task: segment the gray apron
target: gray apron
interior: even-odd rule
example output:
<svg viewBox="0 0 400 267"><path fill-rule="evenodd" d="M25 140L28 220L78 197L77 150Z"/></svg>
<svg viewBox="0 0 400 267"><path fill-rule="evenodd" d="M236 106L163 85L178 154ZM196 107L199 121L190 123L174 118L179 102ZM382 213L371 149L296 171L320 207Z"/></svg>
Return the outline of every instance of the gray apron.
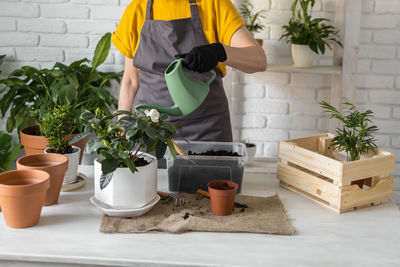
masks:
<svg viewBox="0 0 400 267"><path fill-rule="evenodd" d="M168 90L164 76L165 69L173 61L176 54L187 53L194 47L201 45L209 44L204 34L196 0L189 0L191 14L191 18L180 19L168 21L156 20L151 20L151 12L152 0L148 0L146 11L146 19L141 31L140 40L137 51L134 57L134 66L141 70L138 72L139 82L139 89L134 101L134 106L141 104L153 104L163 106L171 106L174 104ZM209 141L232 142L232 137L231 126L228 103L223 86L221 73L215 68L217 75L215 79L210 86L210 91L204 102L192 113L186 116L176 117L169 117L167 120L173 124L178 124L182 126L182 129L178 131L177 138L181 137L189 141ZM203 81L207 80L209 73L199 73L186 70L189 75Z"/></svg>

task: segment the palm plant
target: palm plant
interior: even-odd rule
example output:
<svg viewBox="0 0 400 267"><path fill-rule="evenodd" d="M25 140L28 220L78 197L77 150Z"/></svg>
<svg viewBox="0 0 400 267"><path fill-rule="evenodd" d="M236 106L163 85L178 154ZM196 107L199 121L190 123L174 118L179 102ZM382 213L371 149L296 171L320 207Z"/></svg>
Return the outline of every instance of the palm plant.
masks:
<svg viewBox="0 0 400 267"><path fill-rule="evenodd" d="M253 35L259 32L264 29L264 25L260 23L260 19L265 18L265 17L264 13L267 11L263 10L257 12L253 12L254 8L253 4L249 1L251 0L246 0L242 5L240 8L240 13L245 22L245 25L249 32Z"/></svg>
<svg viewBox="0 0 400 267"><path fill-rule="evenodd" d="M358 111L355 106L348 99L344 98L342 103L347 109L343 114L336 109L336 108L324 101L319 102L325 112L330 114L329 119L334 118L339 120L343 123L342 127L336 129L336 134L332 141L330 146L333 147L337 151L345 151L347 156L347 161L359 160L361 156L371 153L376 153L377 146L373 134L379 130L376 125L370 125L373 112L370 110L363 112Z"/></svg>

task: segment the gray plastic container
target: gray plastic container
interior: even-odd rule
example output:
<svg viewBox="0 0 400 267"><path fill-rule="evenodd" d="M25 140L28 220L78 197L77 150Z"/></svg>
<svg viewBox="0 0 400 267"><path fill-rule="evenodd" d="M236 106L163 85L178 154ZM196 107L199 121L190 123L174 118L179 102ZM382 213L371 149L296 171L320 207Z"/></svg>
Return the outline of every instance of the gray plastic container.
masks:
<svg viewBox="0 0 400 267"><path fill-rule="evenodd" d="M238 194L241 190L241 186L243 177L245 163L247 160L247 150L245 145L241 143L229 142L213 142L191 141L189 143L185 141L176 141L177 145L181 147L184 152L191 151L195 153L201 153L213 149L214 151L223 150L236 152L242 157L220 156L208 156L188 155L186 160L178 154L174 160L169 150L166 156L168 173L169 191L174 192L180 192L195 193L197 189L208 190L207 183L213 180L229 180L235 182L239 185L238 190Z"/></svg>

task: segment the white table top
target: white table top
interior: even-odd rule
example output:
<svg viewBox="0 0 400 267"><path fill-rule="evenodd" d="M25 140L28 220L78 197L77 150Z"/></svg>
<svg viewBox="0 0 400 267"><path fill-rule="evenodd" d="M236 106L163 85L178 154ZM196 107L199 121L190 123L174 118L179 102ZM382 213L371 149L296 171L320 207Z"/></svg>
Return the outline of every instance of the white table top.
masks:
<svg viewBox="0 0 400 267"><path fill-rule="evenodd" d="M323 265L344 266L397 266L400 262L400 212L392 202L377 206L339 215L307 199L280 187L274 174L246 173L242 193L260 196L268 196L278 193L287 210L288 216L297 232L295 236L286 236L242 233L203 233L197 232L181 234L156 233L144 234L105 234L98 232L102 214L88 201L93 192L93 166L80 166L80 171L88 176L88 184L82 189L72 192L62 193L58 205L44 207L39 224L34 227L25 229L13 229L6 226L3 217L0 218L0 265L11 261L28 262L42 262L54 263L133 266L151 265L156 266L267 266L319 266ZM165 171L159 171L159 190L165 190L167 180Z"/></svg>

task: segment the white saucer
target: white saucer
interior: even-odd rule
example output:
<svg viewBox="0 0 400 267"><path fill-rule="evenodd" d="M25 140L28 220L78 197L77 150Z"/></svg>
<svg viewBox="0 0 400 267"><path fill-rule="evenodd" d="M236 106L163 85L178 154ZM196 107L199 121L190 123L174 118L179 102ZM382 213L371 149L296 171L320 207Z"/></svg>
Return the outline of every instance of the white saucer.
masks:
<svg viewBox="0 0 400 267"><path fill-rule="evenodd" d="M112 217L137 217L142 215L146 213L151 210L156 203L160 200L160 196L156 194L156 197L143 207L132 209L114 209L106 204L100 201L93 196L90 199L91 203L95 206L101 211L105 214Z"/></svg>

